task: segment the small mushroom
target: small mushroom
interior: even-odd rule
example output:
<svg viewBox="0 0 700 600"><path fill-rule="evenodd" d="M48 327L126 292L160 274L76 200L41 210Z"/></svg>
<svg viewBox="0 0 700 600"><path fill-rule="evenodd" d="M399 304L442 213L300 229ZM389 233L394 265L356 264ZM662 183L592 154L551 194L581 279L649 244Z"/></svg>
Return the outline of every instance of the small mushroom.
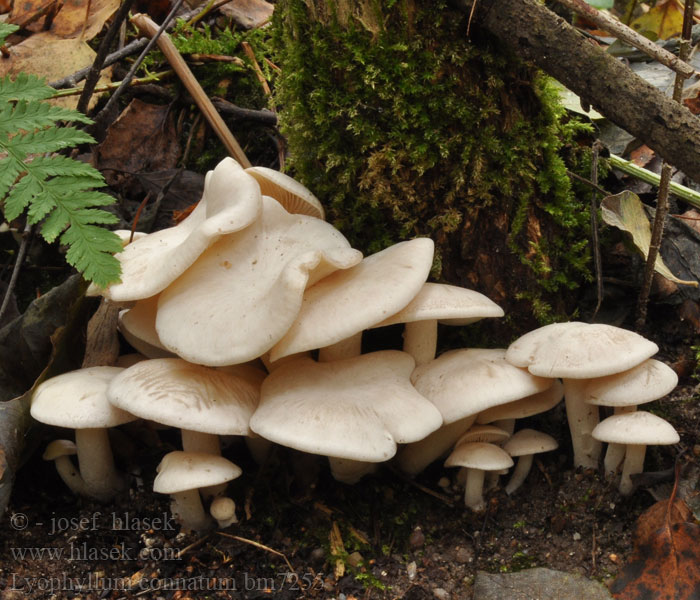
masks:
<svg viewBox="0 0 700 600"><path fill-rule="evenodd" d="M619 486L619 490L622 495L630 495L634 490L634 485L630 476L642 472L647 445L670 445L680 442L679 435L673 427L662 418L645 411L636 411L611 416L600 422L593 431L593 437L599 441L625 445L625 457Z"/></svg>
<svg viewBox="0 0 700 600"><path fill-rule="evenodd" d="M518 457L517 463L509 481L505 488L506 493L509 495L513 493L522 485L530 471L535 453L536 454L553 450L558 447L557 441L552 437L547 434L531 429L522 429L514 434L502 447L511 457Z"/></svg>
<svg viewBox="0 0 700 600"><path fill-rule="evenodd" d="M224 496L219 496L214 498L210 506L210 514L217 522L219 528L222 529L229 527L231 524L238 523L235 510L237 509L235 503L231 498Z"/></svg>
<svg viewBox="0 0 700 600"><path fill-rule="evenodd" d="M262 194L274 198L291 214L303 214L324 220L325 216L323 206L310 190L294 179L283 173L272 169L260 166L256 166L245 169L246 173L254 177L258 183Z"/></svg>
<svg viewBox="0 0 700 600"><path fill-rule="evenodd" d="M69 457L77 454L77 449L75 444L69 440L55 440L47 446L42 457L45 461L53 460L57 471L60 477L73 493L77 495L87 495L84 482L78 470Z"/></svg>
<svg viewBox="0 0 700 600"><path fill-rule="evenodd" d="M204 530L211 526L211 520L204 510L198 489L224 484L240 476L241 470L238 466L222 457L205 453L174 451L165 455L157 468L158 474L154 481L154 492L171 495L171 510L174 517L181 523L183 530Z"/></svg>
<svg viewBox="0 0 700 600"><path fill-rule="evenodd" d="M467 467L467 473L464 500L467 507L477 512L482 512L486 507L483 495L484 474L488 471L498 471L502 469L507 469L513 466L513 461L509 454L497 445L484 442L471 442L462 444L454 449L445 462L445 467Z"/></svg>
<svg viewBox="0 0 700 600"><path fill-rule="evenodd" d="M124 487L124 481L116 471L108 436L107 429L135 420L135 416L110 404L107 398L107 386L123 369L116 367L98 366L65 373L42 382L36 389L32 398L31 414L37 421L56 426L74 429L80 474L85 484L85 494L101 500L109 500Z"/></svg>

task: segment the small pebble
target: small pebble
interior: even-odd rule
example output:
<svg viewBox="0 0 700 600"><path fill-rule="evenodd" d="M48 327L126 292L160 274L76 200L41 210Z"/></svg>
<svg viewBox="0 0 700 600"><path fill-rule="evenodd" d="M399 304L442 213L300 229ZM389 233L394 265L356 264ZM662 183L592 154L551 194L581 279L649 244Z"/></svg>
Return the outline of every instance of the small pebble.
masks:
<svg viewBox="0 0 700 600"><path fill-rule="evenodd" d="M364 560L362 556L359 552L355 551L350 554L347 559L348 564L353 567L358 567Z"/></svg>
<svg viewBox="0 0 700 600"><path fill-rule="evenodd" d="M577 532L576 531L573 535L573 539L574 541L578 541L581 540L581 534Z"/></svg>
<svg viewBox="0 0 700 600"><path fill-rule="evenodd" d="M441 477L438 481L437 484L440 488L445 489L449 488L450 486L450 482L449 478L445 477Z"/></svg>
<svg viewBox="0 0 700 600"><path fill-rule="evenodd" d="M433 593L434 597L438 600L449 600L450 596L450 595L445 589L441 588L434 588Z"/></svg>
<svg viewBox="0 0 700 600"><path fill-rule="evenodd" d="M610 561L616 564L617 564L619 559L617 555L613 553L610 553L608 557Z"/></svg>
<svg viewBox="0 0 700 600"><path fill-rule="evenodd" d="M412 580L416 577L417 573L417 566L415 561L411 561L407 566L407 575L409 580Z"/></svg>
<svg viewBox="0 0 700 600"><path fill-rule="evenodd" d="M472 562L473 558L473 552L471 548L467 547L457 547L455 551L455 560L456 562L464 564Z"/></svg>

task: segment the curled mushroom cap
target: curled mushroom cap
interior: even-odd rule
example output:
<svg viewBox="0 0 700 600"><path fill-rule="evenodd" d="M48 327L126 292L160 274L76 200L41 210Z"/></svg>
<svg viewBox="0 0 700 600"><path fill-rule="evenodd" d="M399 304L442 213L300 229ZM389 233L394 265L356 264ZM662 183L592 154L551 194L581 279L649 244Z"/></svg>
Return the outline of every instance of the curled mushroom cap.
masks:
<svg viewBox="0 0 700 600"><path fill-rule="evenodd" d="M161 291L185 271L198 257L209 246L219 237L245 228L258 218L261 208L261 192L256 180L248 174L232 158L226 158L207 176L203 198L191 214L176 226L156 232L135 240L116 256L122 267L121 282L110 285L102 292L105 297L119 301L136 300L153 296Z"/></svg>
<svg viewBox="0 0 700 600"><path fill-rule="evenodd" d="M118 317L118 327L121 334L132 347L148 358L161 358L174 356L172 352L168 351L159 340L155 327L158 295L152 297L139 300L130 308L121 310Z"/></svg>
<svg viewBox="0 0 700 600"><path fill-rule="evenodd" d="M321 219L325 219L325 212L319 200L303 185L287 175L275 170L259 166L247 168L245 172L254 177L260 186L262 194L274 198L289 212L295 214L303 214Z"/></svg>
<svg viewBox="0 0 700 600"><path fill-rule="evenodd" d="M420 290L429 273L433 261L434 243L428 238L419 238L399 243L366 258L351 268L333 273L307 289L304 293L301 310L289 330L272 349L270 359L274 361L294 353L326 347L346 339L374 325L405 307Z"/></svg>
<svg viewBox="0 0 700 600"><path fill-rule="evenodd" d="M348 241L328 223L306 215L290 215L275 199L263 197L263 213L257 221L236 235L224 237L203 253L192 267L160 294L156 319L156 330L161 343L171 351L191 362L212 366L223 366L249 361L263 355L285 334L299 313L305 288L319 278L339 269L346 269L358 263L363 258L359 251L351 249Z"/></svg>
<svg viewBox="0 0 700 600"><path fill-rule="evenodd" d="M388 460L396 453L397 443L404 443L420 439L441 425L442 420L436 408L414 389L408 379L415 363L410 355L399 351L387 350L326 363L317 363L307 358L295 359L281 366L268 376L262 387L260 404L250 422L251 427L257 434L283 445L310 453L358 461L377 462Z"/></svg>

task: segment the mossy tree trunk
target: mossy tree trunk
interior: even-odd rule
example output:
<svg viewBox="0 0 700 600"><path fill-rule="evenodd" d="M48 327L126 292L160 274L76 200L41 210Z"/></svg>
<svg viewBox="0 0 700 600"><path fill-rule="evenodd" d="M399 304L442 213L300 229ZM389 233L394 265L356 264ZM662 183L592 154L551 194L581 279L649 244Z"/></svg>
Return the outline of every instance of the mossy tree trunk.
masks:
<svg viewBox="0 0 700 600"><path fill-rule="evenodd" d="M450 9L448 2L422 2L415 0L280 0L276 10L276 37L284 73L278 90L284 129L288 138L291 170L329 207L329 217L361 251L374 252L394 242L417 236L431 236L438 246L432 279L478 289L500 304L511 317L509 325L520 332L553 315L570 316L573 308L571 290L588 279L588 213L585 202L574 197L563 156L582 158L572 141L584 126L564 122L548 80L479 33L467 34L467 15Z"/></svg>

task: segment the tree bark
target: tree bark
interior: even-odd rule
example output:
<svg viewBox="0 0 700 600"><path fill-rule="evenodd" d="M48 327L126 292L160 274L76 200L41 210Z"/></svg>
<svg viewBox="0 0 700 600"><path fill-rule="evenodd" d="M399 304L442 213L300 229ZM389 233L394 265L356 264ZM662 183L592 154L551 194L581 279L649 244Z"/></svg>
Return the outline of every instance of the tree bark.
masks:
<svg viewBox="0 0 700 600"><path fill-rule="evenodd" d="M635 136L695 181L700 182L700 120L689 111L635 74L622 63L587 39L564 20L534 0L477 0L474 25L479 25L498 38L520 56L530 61L578 95L611 121ZM463 2L463 8L470 10L471 2Z"/></svg>

